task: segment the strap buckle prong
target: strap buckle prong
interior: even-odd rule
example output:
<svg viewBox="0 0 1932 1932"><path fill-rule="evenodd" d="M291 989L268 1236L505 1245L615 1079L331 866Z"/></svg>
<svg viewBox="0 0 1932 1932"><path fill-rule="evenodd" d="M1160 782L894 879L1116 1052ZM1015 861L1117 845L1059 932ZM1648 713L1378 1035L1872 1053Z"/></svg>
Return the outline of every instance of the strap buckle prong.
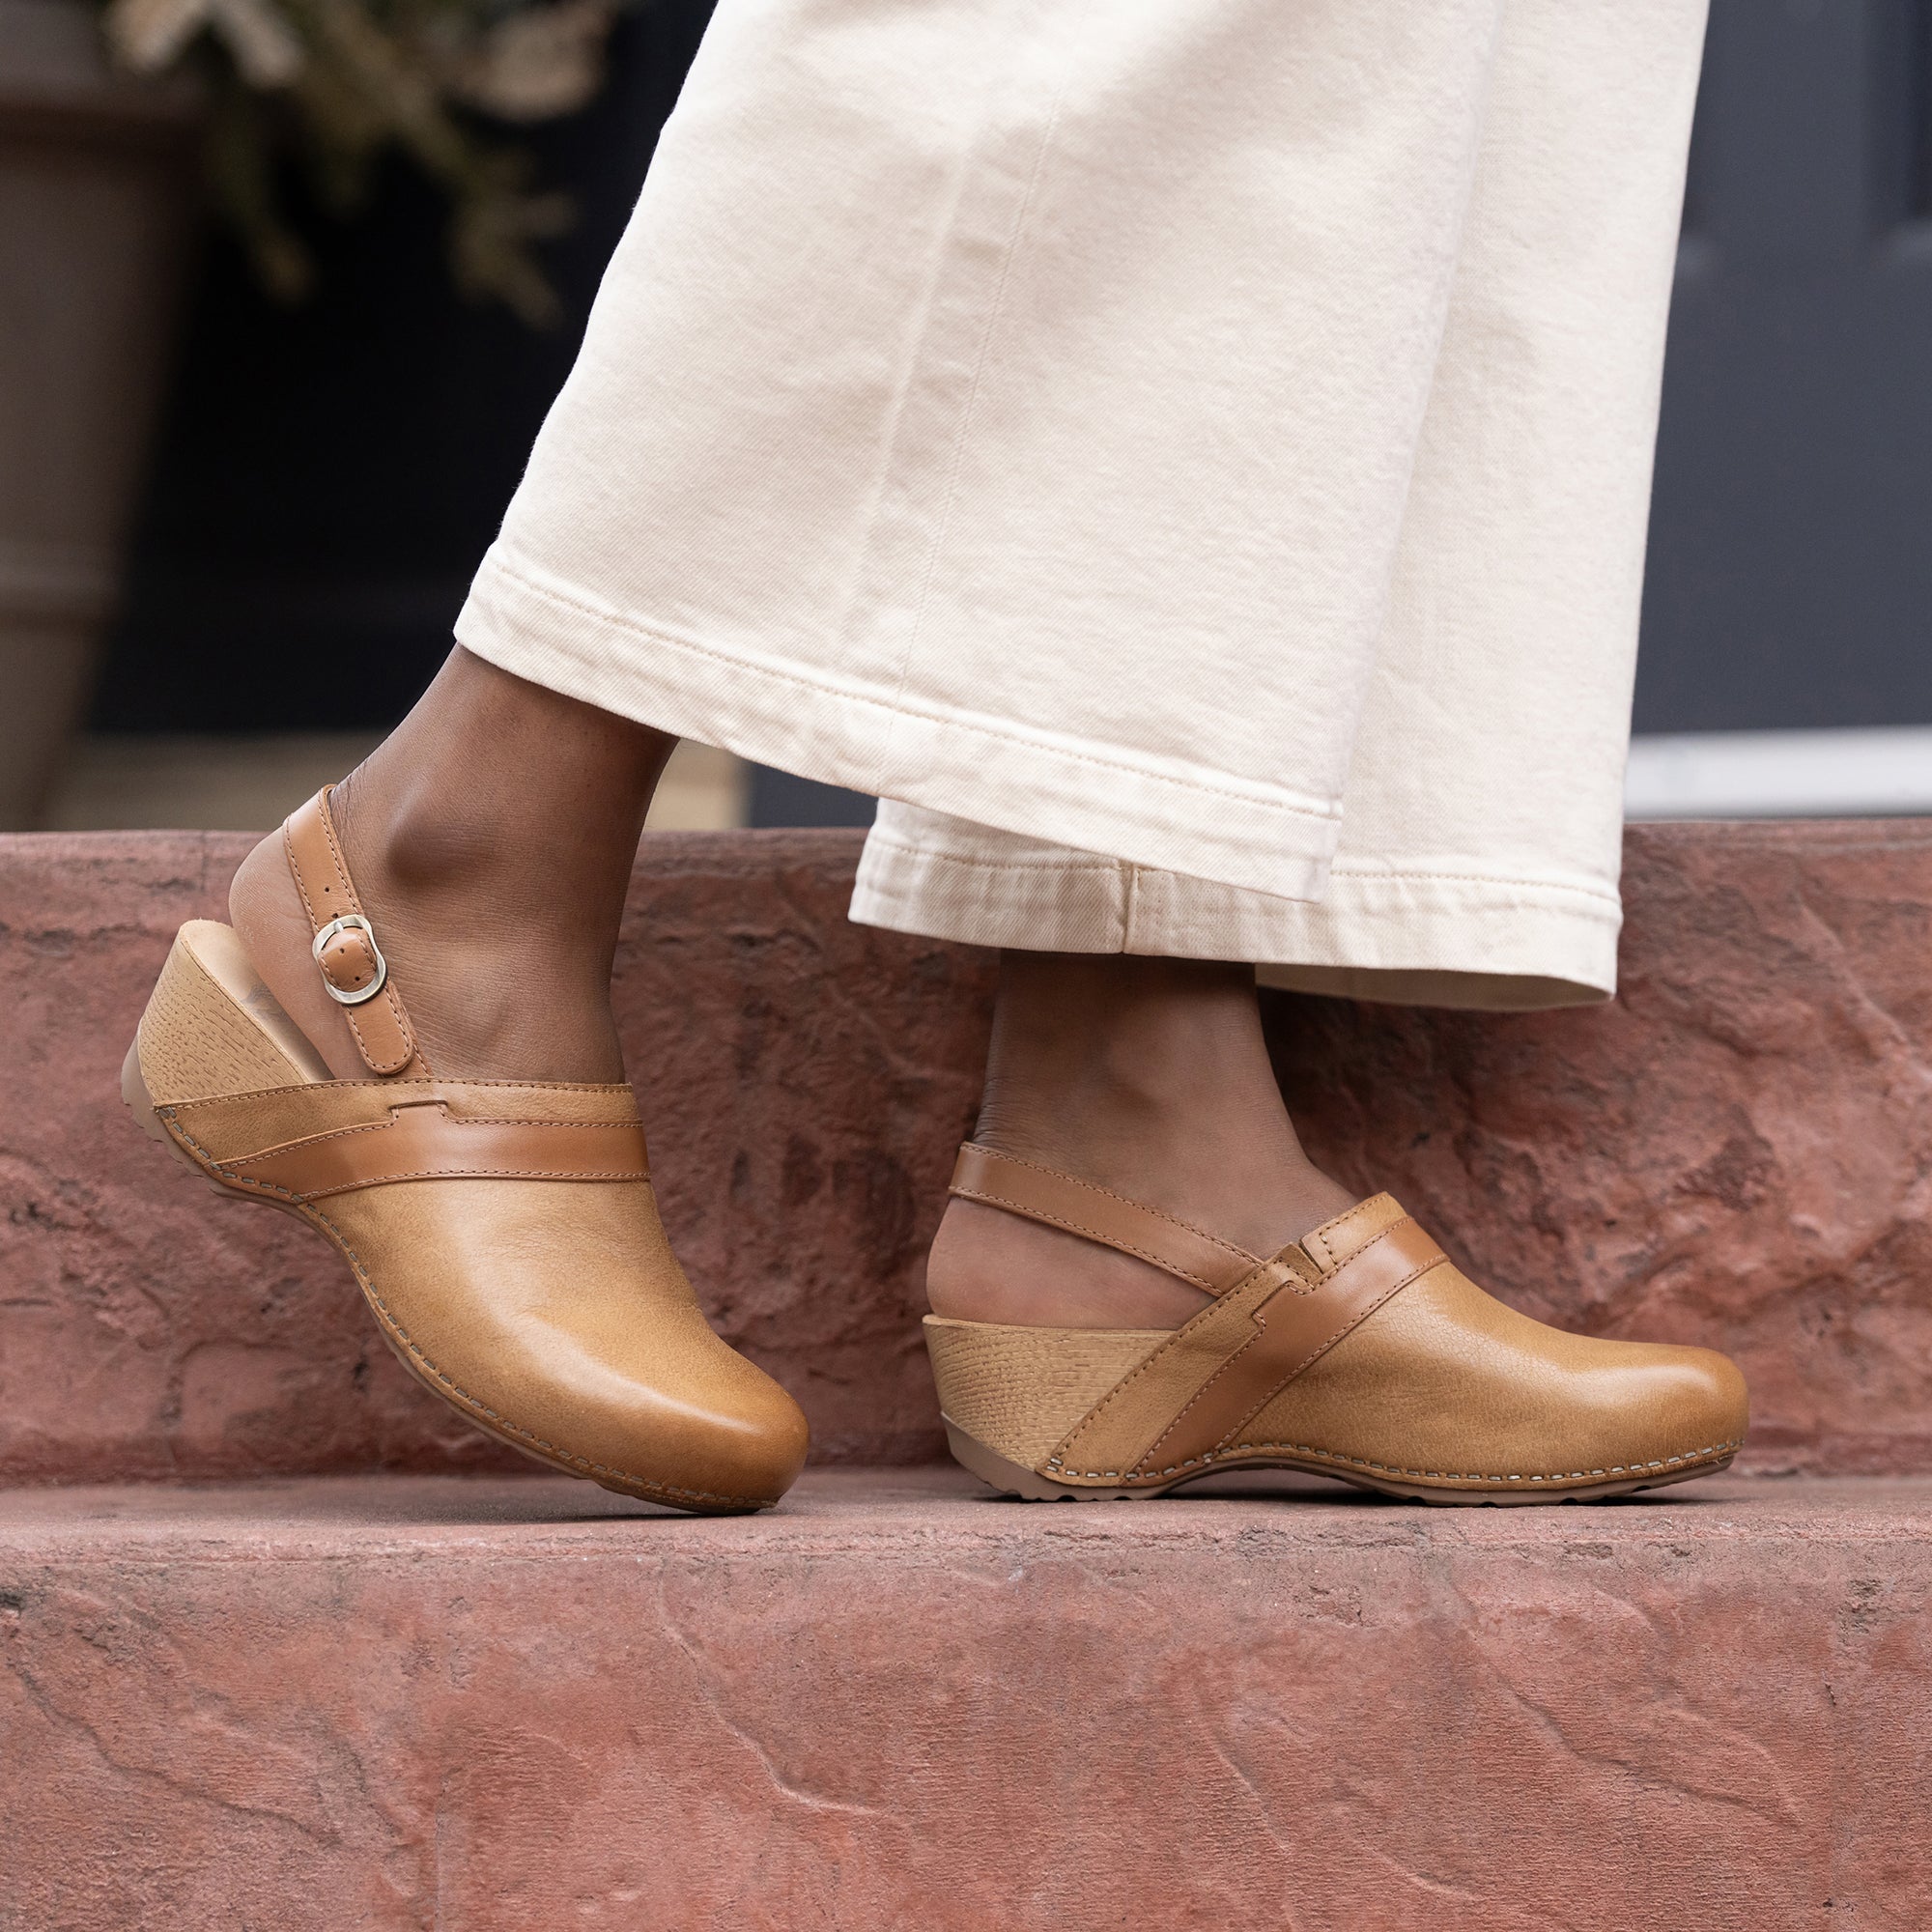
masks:
<svg viewBox="0 0 1932 1932"><path fill-rule="evenodd" d="M386 980L386 962L380 949L370 921L361 913L349 913L333 919L316 933L312 946L312 955L321 968L324 950L331 940L347 929L359 930L365 937L375 962L375 972L369 985L347 992L338 987L324 969L322 975L326 991L337 1004L347 1007L362 1004L381 992Z"/></svg>

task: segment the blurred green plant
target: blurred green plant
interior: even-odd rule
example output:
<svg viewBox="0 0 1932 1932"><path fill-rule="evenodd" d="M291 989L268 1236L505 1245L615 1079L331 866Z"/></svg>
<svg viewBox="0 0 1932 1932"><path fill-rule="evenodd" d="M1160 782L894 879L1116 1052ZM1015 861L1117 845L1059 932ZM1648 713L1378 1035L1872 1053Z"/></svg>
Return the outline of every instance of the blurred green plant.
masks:
<svg viewBox="0 0 1932 1932"><path fill-rule="evenodd" d="M498 298L534 327L557 320L557 299L536 258L535 244L568 228L574 213L567 196L535 188L531 155L485 130L482 121L536 124L583 107L602 84L607 40L621 0L104 0L104 32L117 64L143 74L183 68L198 72L208 95L208 174L214 198L240 233L268 290L283 298L299 298L315 281L314 259L286 213L277 180L284 156L302 161L321 205L346 215L367 201L380 158L399 150L450 200L449 257L455 283L468 295Z"/></svg>

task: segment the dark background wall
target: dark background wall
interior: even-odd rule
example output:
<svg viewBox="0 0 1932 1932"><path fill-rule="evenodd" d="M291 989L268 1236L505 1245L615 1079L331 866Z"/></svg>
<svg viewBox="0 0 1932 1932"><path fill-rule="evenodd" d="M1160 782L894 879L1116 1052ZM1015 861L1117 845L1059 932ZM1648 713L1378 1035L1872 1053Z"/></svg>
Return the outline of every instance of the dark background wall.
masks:
<svg viewBox="0 0 1932 1932"><path fill-rule="evenodd" d="M1642 731L1932 722L1932 0L1716 0L1672 325L1636 715ZM351 229L313 223L325 272L312 304L283 311L258 294L231 243L212 236L137 542L130 594L94 713L98 731L240 731L380 726L405 710L446 650L449 625L555 387L709 12L709 0L653 0L619 29L611 88L583 117L536 135L548 178L575 191L582 219L548 258L571 320L547 336L451 294L441 267L438 204L399 169L369 217ZM765 774L753 794L759 823L805 822L865 810L842 796Z"/></svg>
<svg viewBox="0 0 1932 1932"><path fill-rule="evenodd" d="M1643 731L1932 724L1932 0L1716 0L1694 142L1666 369L1635 720Z"/></svg>

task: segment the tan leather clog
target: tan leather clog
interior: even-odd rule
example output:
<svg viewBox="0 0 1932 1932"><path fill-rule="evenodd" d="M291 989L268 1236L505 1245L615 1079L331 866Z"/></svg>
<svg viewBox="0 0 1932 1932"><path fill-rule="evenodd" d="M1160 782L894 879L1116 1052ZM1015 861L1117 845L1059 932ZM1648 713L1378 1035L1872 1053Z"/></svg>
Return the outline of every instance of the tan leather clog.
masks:
<svg viewBox="0 0 1932 1932"><path fill-rule="evenodd" d="M1253 1255L1191 1225L1099 1187L969 1144L961 1150L951 1191L1138 1256L1212 1297L1178 1331L1037 1328L925 1318L925 1333L953 1456L999 1491L1032 1499L1151 1497L1229 1467L1288 1467L1337 1477L1369 1490L1438 1503L1518 1503L1601 1497L1690 1480L1726 1467L1745 1439L1748 1407L1743 1377L1726 1357L1706 1350L1579 1337L1535 1321L1483 1293L1388 1194L1366 1200L1269 1259Z"/></svg>
<svg viewBox="0 0 1932 1932"><path fill-rule="evenodd" d="M625 1493L706 1514L769 1508L790 1486L805 1460L808 1425L792 1398L710 1330L659 1222L635 1099L628 1086L438 1079L427 1065L342 859L324 792L289 820L284 842L314 930L317 966L347 1015L373 1078L338 1081L266 988L230 926L199 920L181 928L125 1064L124 1094L143 1125L223 1194L278 1206L326 1235L350 1264L385 1341L415 1378L475 1425L542 1463Z"/></svg>

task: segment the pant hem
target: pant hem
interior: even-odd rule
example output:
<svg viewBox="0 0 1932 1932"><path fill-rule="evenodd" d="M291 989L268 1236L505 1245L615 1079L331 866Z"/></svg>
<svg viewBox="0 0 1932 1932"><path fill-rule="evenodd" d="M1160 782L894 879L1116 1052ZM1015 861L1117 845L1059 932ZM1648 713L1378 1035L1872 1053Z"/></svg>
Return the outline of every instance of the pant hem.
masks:
<svg viewBox="0 0 1932 1932"><path fill-rule="evenodd" d="M1263 984L1357 999L1505 1011L1596 1004L1614 995L1621 909L1615 891L1600 883L1511 878L1463 865L1407 870L1337 862L1321 905L1226 889L1197 878L1088 857L1014 857L995 861L899 840L873 831L862 860L850 910L858 923L969 943L1035 950L1253 961Z"/></svg>
<svg viewBox="0 0 1932 1932"><path fill-rule="evenodd" d="M1250 785L1218 773L1161 769L1108 746L1047 738L996 719L920 713L849 678L843 682L742 649L672 635L626 612L601 607L568 583L546 584L526 562L506 560L498 547L485 561L454 631L464 648L505 670L582 701L798 776L900 801L1124 864L1186 872L1233 889L1300 899L1320 898L1340 830L1340 805Z"/></svg>

